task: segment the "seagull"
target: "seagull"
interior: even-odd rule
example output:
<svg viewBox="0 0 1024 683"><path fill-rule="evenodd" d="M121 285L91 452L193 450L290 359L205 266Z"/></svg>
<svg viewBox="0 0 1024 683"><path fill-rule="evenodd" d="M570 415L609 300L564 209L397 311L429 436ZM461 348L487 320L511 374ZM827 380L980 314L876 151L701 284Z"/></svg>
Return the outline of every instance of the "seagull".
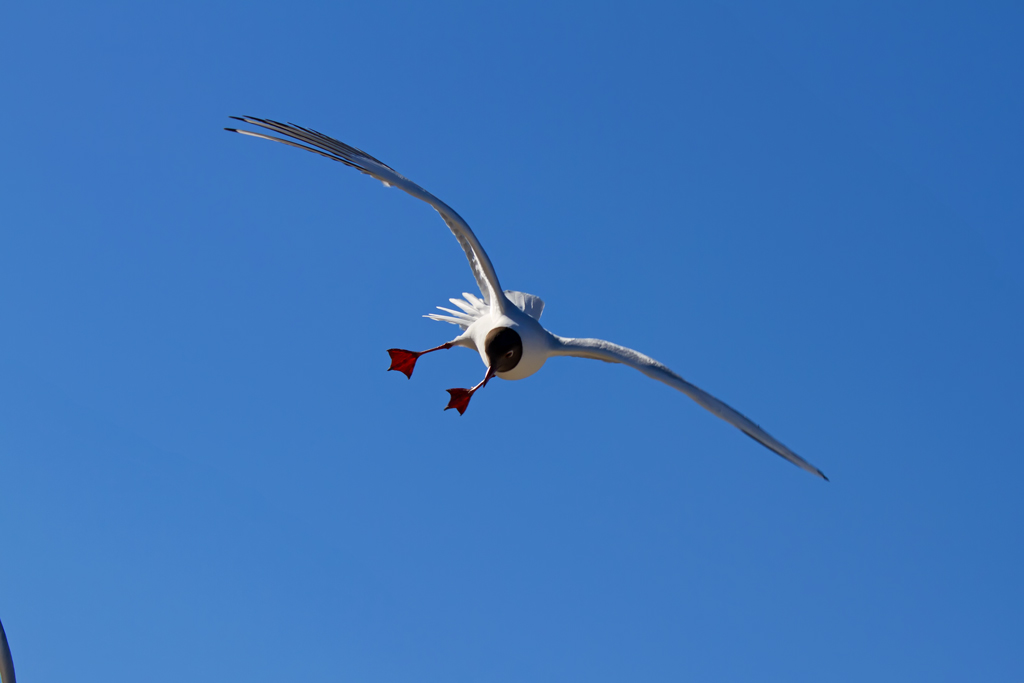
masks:
<svg viewBox="0 0 1024 683"><path fill-rule="evenodd" d="M632 349L599 339L561 337L546 330L539 322L545 304L538 296L511 290L503 290L491 261L470 226L449 206L387 165L365 152L311 129L272 120L245 116L230 118L286 137L237 128L224 128L232 132L282 143L318 154L351 167L432 206L440 215L464 251L483 298L464 292L462 299L448 299L457 309L437 307L444 314L430 314L424 317L459 326L463 332L450 341L423 351L388 349L392 365L387 369L401 372L411 379L416 362L424 354L459 347L477 351L487 369L484 378L472 388L449 389L450 401L444 410L453 409L464 415L472 397L495 377L505 380L519 380L533 375L553 356L571 356L627 365L683 393L710 412L793 464L827 481L825 475L738 411L684 379L661 363Z"/></svg>
<svg viewBox="0 0 1024 683"><path fill-rule="evenodd" d="M16 683L13 661L4 629L2 623L0 623L0 683Z"/></svg>

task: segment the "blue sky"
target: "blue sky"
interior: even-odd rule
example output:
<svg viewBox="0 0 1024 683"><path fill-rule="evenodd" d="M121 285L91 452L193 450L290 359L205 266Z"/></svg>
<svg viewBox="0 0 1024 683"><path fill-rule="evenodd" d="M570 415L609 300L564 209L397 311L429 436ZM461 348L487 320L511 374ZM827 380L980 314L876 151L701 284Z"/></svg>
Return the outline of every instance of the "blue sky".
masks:
<svg viewBox="0 0 1024 683"><path fill-rule="evenodd" d="M642 3L428 4L412 3L39 3L0 8L0 121L5 131L0 215L0 612L22 681L738 681L1024 680L1024 511L1021 425L1024 333L1024 94L1023 11L1017 3ZM544 324L560 335L601 337L642 350L743 411L830 476L827 484L786 463L675 392L621 366L557 358L527 381L491 383L462 417L443 410L447 388L478 382L484 369L474 354L458 350L422 359L412 381L387 371L387 347L428 348L448 339L454 328L419 317L474 286L459 247L430 207L314 155L222 132L234 113L296 121L365 149L450 203L474 227L506 286L545 298Z"/></svg>

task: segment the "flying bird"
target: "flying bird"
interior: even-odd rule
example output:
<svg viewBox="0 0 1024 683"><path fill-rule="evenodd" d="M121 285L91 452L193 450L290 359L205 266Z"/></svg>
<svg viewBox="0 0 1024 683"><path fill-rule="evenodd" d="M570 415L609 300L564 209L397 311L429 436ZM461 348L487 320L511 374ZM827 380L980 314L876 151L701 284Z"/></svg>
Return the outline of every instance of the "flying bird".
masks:
<svg viewBox="0 0 1024 683"><path fill-rule="evenodd" d="M437 307L444 314L430 314L424 317L460 326L462 332L452 340L423 351L388 349L392 365L387 369L401 372L411 379L416 362L424 354L459 347L477 351L487 369L484 378L472 388L449 389L450 399L445 410L454 409L463 415L473 396L495 377L506 380L524 379L538 371L549 358L560 356L580 357L627 365L685 394L704 408L795 465L827 481L825 475L738 411L684 379L661 363L637 351L601 339L561 337L546 330L539 322L545 304L538 296L511 290L503 290L491 261L471 228L452 208L384 163L360 150L308 128L254 117L230 117L236 120L282 135L288 139L246 129L225 128L231 132L279 142L315 153L349 166L380 181L387 187L395 187L432 206L440 215L464 251L483 298L465 292L462 299L449 299L456 309Z"/></svg>

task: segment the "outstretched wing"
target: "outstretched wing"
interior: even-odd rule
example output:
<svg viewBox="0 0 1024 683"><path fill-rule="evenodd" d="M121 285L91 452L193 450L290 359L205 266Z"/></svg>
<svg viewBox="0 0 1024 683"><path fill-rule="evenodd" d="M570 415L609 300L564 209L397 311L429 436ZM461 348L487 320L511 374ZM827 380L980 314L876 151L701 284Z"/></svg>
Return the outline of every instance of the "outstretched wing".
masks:
<svg viewBox="0 0 1024 683"><path fill-rule="evenodd" d="M292 138L288 140L252 131L230 128L224 130L279 142L310 151L350 166L381 181L387 186L394 186L431 205L441 216L464 250L478 285L486 303L497 306L503 313L505 309L505 300L492 264L470 227L455 211L436 197L383 163L364 152L313 130L290 124L252 117L230 117L242 122L261 127Z"/></svg>
<svg viewBox="0 0 1024 683"><path fill-rule="evenodd" d="M782 457L801 468L828 481L822 472L789 449L748 418L718 399L685 380L662 364L647 356L631 349L599 339L576 339L556 337L558 344L552 355L581 357L628 365L640 371L649 377L662 382L685 394L713 414L739 429L752 438Z"/></svg>

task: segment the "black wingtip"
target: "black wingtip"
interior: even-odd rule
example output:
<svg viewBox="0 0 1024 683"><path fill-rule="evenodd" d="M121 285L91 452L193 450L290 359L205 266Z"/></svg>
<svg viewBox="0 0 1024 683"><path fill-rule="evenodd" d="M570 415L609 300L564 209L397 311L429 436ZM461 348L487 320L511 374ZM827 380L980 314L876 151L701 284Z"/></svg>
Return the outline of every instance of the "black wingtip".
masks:
<svg viewBox="0 0 1024 683"><path fill-rule="evenodd" d="M0 678L6 683L12 683L16 680L13 660L10 649L2 623L0 623Z"/></svg>
<svg viewBox="0 0 1024 683"><path fill-rule="evenodd" d="M229 116L229 118L240 121L245 122L246 122L245 117Z"/></svg>
<svg viewBox="0 0 1024 683"><path fill-rule="evenodd" d="M830 481L826 475L819 470L818 473L821 478L827 482L829 482Z"/></svg>
<svg viewBox="0 0 1024 683"><path fill-rule="evenodd" d="M229 128L225 127L224 130L226 131L239 133L238 129L233 128Z"/></svg>

